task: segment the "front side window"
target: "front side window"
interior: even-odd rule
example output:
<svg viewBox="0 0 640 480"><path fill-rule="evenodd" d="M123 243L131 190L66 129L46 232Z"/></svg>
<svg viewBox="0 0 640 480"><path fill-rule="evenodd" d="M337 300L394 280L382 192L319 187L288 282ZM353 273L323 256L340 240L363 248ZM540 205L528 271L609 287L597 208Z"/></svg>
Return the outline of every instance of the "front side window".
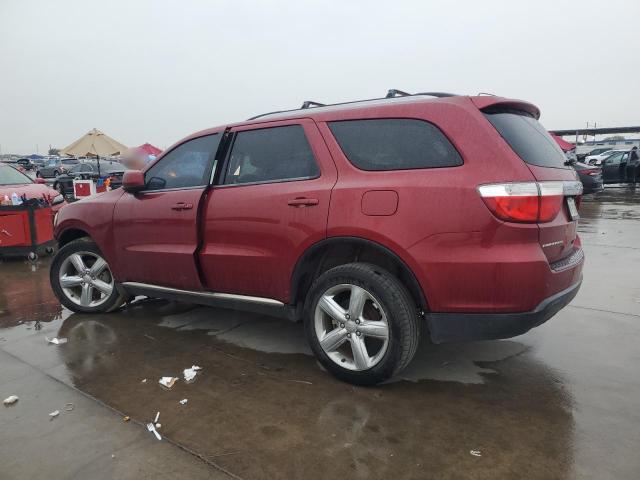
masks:
<svg viewBox="0 0 640 480"><path fill-rule="evenodd" d="M609 157L605 160L605 163L611 165L619 164L621 161L623 155L619 153L620 154L615 154Z"/></svg>
<svg viewBox="0 0 640 480"><path fill-rule="evenodd" d="M220 134L215 134L194 139L180 145L168 153L145 173L146 189L153 190L174 189L195 187L208 185L215 156L220 140Z"/></svg>
<svg viewBox="0 0 640 480"><path fill-rule="evenodd" d="M328 124L331 131L348 160L357 167L363 170L381 171L449 167L462 165L462 158L453 145L437 127L425 121L413 119L367 119L363 120L335 121Z"/></svg>
<svg viewBox="0 0 640 480"><path fill-rule="evenodd" d="M240 184L274 182L307 179L317 177L320 172L302 126L298 125L285 126L237 132L234 140L224 182L226 184Z"/></svg>

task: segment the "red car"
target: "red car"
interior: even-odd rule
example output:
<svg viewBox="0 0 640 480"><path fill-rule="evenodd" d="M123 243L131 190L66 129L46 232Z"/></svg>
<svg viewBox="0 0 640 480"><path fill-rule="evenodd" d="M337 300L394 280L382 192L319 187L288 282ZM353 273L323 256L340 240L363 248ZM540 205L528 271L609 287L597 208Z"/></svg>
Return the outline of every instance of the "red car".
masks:
<svg viewBox="0 0 640 480"><path fill-rule="evenodd" d="M52 204L52 209L55 214L65 203L65 199L59 192L46 185L45 181L41 179L37 179L34 181L26 175L15 168L7 164L0 163L0 201L7 197L11 199L12 194L15 193L19 196L26 195L27 199L34 198L42 198L43 194Z"/></svg>
<svg viewBox="0 0 640 480"><path fill-rule="evenodd" d="M58 214L55 234L62 246L51 267L51 283L62 304L79 313L113 311L135 294L263 312L304 322L309 343L321 363L338 378L357 384L374 384L393 376L409 363L423 334L438 342L504 338L519 335L551 318L575 296L581 283L583 254L576 230L582 185L555 142L538 122L539 110L531 103L492 96L467 97L436 93L408 95L326 106L307 101L301 109L262 115L241 123L201 131L176 143L143 171L126 172L122 188L69 205Z"/></svg>

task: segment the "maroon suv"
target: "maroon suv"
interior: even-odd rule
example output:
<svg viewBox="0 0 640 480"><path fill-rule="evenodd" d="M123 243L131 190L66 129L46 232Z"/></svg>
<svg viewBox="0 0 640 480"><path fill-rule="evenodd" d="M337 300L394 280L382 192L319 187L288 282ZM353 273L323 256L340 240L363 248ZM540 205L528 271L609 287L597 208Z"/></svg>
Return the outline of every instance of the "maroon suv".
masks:
<svg viewBox="0 0 640 480"><path fill-rule="evenodd" d="M435 343L513 337L546 321L571 300L580 288L583 254L576 231L582 186L557 145L538 121L539 110L531 103L492 96L467 97L436 93L398 96L326 106L306 101L302 109L265 114L243 122L202 131L176 143L143 171L126 172L122 188L68 205L57 216L55 233L61 247L51 267L51 283L62 304L77 312L105 312L117 309L130 297L142 295L255 311L305 322L307 338L320 363L339 378L357 384L374 384L393 376L409 363L423 334Z"/></svg>

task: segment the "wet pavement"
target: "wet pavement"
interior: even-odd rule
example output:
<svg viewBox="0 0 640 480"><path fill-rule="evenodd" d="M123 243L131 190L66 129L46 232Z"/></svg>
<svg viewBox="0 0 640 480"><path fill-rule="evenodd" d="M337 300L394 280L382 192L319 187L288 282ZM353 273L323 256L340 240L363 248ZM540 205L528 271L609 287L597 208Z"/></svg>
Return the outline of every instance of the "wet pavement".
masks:
<svg viewBox="0 0 640 480"><path fill-rule="evenodd" d="M580 231L587 259L582 289L572 303L547 323L525 335L509 340L433 346L425 342L403 376L376 388L360 388L341 383L323 372L310 354L300 325L257 315L155 300L140 300L121 312L97 316L74 314L59 306L48 284L48 258L34 265L20 260L0 263L0 397L16 394L22 398L15 406L0 408L0 478L38 477L48 470L50 478L174 478L390 478L399 479L592 478L636 479L640 477L640 258L640 192L621 185L582 202ZM194 365L203 367L192 384L180 379L170 391L157 384L161 376L182 377L182 370ZM143 426L159 412L163 442L158 442ZM48 412L64 408L65 402L78 402L75 409L49 421ZM47 345L45 337L68 337L65 345Z"/></svg>

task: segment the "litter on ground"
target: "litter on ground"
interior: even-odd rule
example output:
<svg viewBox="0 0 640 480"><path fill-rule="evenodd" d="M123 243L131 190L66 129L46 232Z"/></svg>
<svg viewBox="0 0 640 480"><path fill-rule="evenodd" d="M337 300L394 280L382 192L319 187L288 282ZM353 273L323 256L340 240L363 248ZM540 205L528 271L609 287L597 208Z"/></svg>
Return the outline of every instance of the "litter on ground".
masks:
<svg viewBox="0 0 640 480"><path fill-rule="evenodd" d="M124 422L126 422L130 421L130 417L128 416L124 416L123 419Z"/></svg>
<svg viewBox="0 0 640 480"><path fill-rule="evenodd" d="M190 382L194 380L198 371L201 370L201 367L194 365L190 368L188 368L183 371L184 378L185 382Z"/></svg>
<svg viewBox="0 0 640 480"><path fill-rule="evenodd" d="M50 420L52 420L56 418L60 413L60 411L59 410L55 410L49 414Z"/></svg>
<svg viewBox="0 0 640 480"><path fill-rule="evenodd" d="M45 337L45 339L48 343L58 345L60 345L68 342L67 338L59 338L55 337L50 339L47 337Z"/></svg>
<svg viewBox="0 0 640 480"><path fill-rule="evenodd" d="M178 379L177 377L162 377L159 381L160 384L165 387L169 389L172 388L175 383Z"/></svg>
<svg viewBox="0 0 640 480"><path fill-rule="evenodd" d="M17 402L19 399L19 397L15 395L12 395L3 400L4 405L8 406L13 404Z"/></svg>
<svg viewBox="0 0 640 480"><path fill-rule="evenodd" d="M185 399L180 400L179 402L181 405L185 405L188 401L189 400L185 398Z"/></svg>
<svg viewBox="0 0 640 480"><path fill-rule="evenodd" d="M66 403L65 406L65 411L67 411L69 412L74 410L75 406L73 403Z"/></svg>
<svg viewBox="0 0 640 480"><path fill-rule="evenodd" d="M146 383L147 381L146 377L145 379L142 380L141 383Z"/></svg>
<svg viewBox="0 0 640 480"><path fill-rule="evenodd" d="M156 436L157 440L162 440L162 438L158 432L157 432L155 427L153 423L148 423L147 426L148 431L152 432L155 436Z"/></svg>
<svg viewBox="0 0 640 480"><path fill-rule="evenodd" d="M481 457L481 451L479 450L470 450L470 454L477 457Z"/></svg>

